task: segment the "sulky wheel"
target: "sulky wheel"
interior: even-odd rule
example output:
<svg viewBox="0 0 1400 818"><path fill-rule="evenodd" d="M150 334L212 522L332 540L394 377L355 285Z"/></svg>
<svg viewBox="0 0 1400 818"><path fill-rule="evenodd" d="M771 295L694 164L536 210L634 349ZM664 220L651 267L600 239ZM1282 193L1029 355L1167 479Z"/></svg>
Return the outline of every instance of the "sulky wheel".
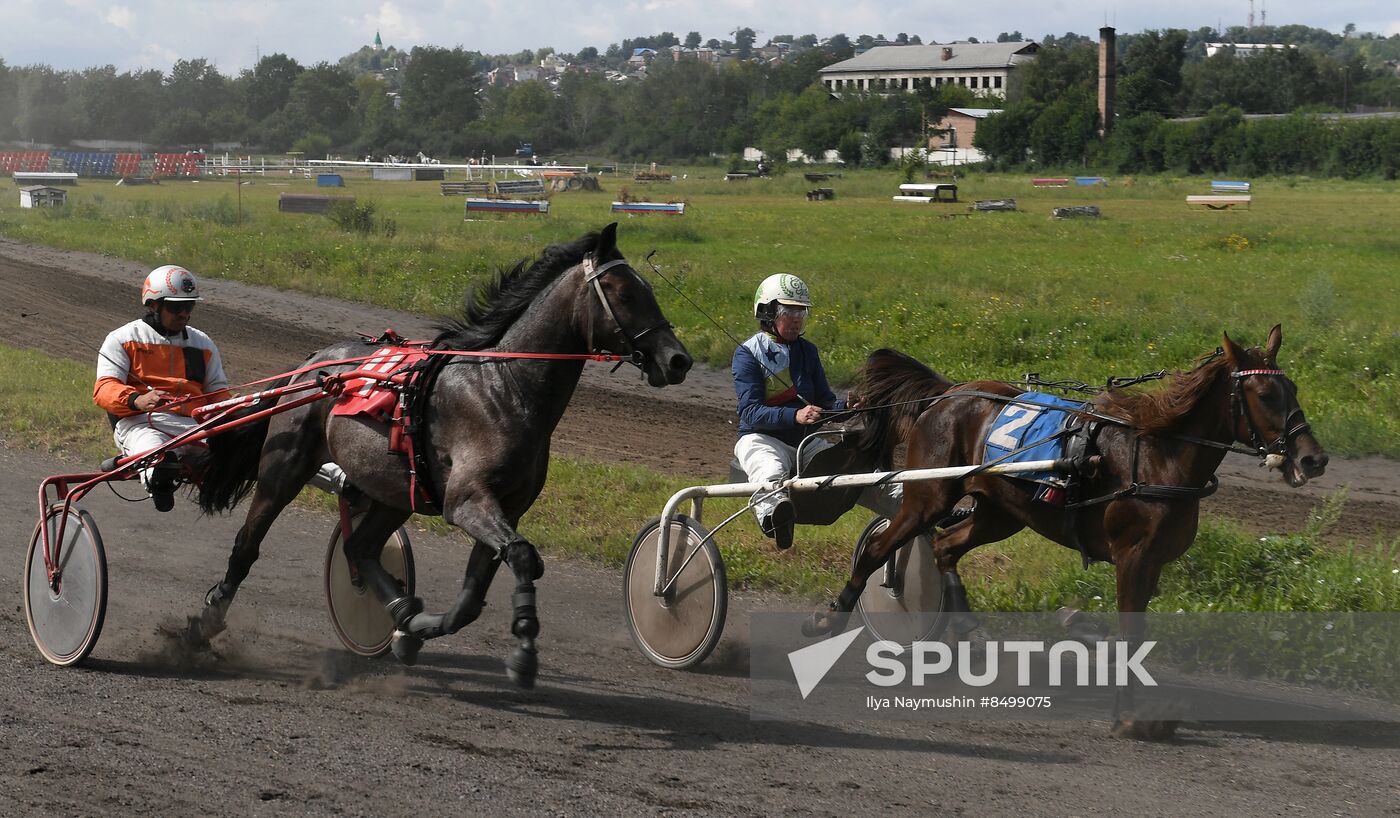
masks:
<svg viewBox="0 0 1400 818"><path fill-rule="evenodd" d="M907 646L914 642L936 639L946 627L947 618L940 574L937 569L930 544L919 537L898 550L891 561L871 575L856 607L874 638L891 641ZM877 516L866 527L857 541L853 563L858 562L870 540L889 526L889 519Z"/></svg>
<svg viewBox="0 0 1400 818"><path fill-rule="evenodd" d="M719 551L701 524L686 516L676 516L671 525L666 577L675 579L661 598L653 594L657 562L656 551L661 531L660 518L653 519L642 528L635 539L624 570L624 610L634 642L650 661L660 666L675 669L686 669L699 664L711 653L721 637L726 617L728 589L724 567Z"/></svg>
<svg viewBox="0 0 1400 818"><path fill-rule="evenodd" d="M35 528L26 558L24 596L25 613L33 641L46 660L58 666L73 666L89 655L99 638L105 615L107 596L107 565L100 535L91 514L83 510L56 504L47 509L43 519ZM56 583L50 584L44 554L42 527L48 527L51 548L56 546L59 572ZM61 544L56 540L61 521L63 530Z"/></svg>
<svg viewBox="0 0 1400 818"><path fill-rule="evenodd" d="M352 571L342 546L341 528L338 522L332 532L325 558L325 585L328 608L333 626L341 642L354 653L368 657L378 657L389 650L394 632L394 623L378 597ZM380 556L380 562L384 569L404 586L406 595L413 596L415 578L413 557L407 532L400 526L385 543ZM358 524L361 515L355 515L351 522L352 528Z"/></svg>

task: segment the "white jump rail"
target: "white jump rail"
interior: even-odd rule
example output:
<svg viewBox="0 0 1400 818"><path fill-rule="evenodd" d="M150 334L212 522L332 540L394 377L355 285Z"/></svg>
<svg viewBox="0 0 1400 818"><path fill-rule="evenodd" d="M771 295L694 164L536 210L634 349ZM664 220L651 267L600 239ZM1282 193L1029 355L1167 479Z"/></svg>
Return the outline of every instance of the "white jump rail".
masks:
<svg viewBox="0 0 1400 818"><path fill-rule="evenodd" d="M1213 195L1187 195L1186 200L1187 207L1198 206L1210 210L1219 210L1232 209L1237 206L1249 209L1253 197L1247 194L1243 195L1229 195L1215 194Z"/></svg>
<svg viewBox="0 0 1400 818"><path fill-rule="evenodd" d="M977 470L984 474L1010 475L1054 470L1063 462L1054 460L1041 460L988 466L961 466L841 475L836 476L796 477L781 481L758 483L735 483L687 487L678 491L665 504L661 516L661 530L657 545L657 560L653 596L664 597L668 581L665 571L669 555L671 528L677 507L687 500L692 501L695 516L699 516L698 507L705 497L747 497L761 491L770 492L779 490L802 491L824 488L845 488L866 487L887 482L910 482L939 479L957 479ZM677 576L686 567L684 562L676 571Z"/></svg>

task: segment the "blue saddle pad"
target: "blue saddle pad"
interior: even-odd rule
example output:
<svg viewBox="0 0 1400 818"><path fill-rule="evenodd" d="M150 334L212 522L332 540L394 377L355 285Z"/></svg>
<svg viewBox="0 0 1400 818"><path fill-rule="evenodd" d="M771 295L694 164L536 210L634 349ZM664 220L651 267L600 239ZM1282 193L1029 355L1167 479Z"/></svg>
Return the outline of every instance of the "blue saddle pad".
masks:
<svg viewBox="0 0 1400 818"><path fill-rule="evenodd" d="M1055 459L1064 455L1064 438L1056 436L1072 418L1070 412L1083 408L1084 403L1042 393L1027 392L1019 395L1004 407L990 427L985 442L984 463L996 460L1000 463L1011 463ZM1051 471L1020 474L1015 477L1041 483L1063 486L1067 480L1064 475Z"/></svg>

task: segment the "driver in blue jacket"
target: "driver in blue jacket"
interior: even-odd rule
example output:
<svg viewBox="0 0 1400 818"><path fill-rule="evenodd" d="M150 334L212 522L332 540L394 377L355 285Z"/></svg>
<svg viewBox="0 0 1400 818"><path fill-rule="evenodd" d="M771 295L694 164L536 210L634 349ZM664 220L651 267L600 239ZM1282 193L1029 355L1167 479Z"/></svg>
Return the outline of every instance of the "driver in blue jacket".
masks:
<svg viewBox="0 0 1400 818"><path fill-rule="evenodd" d="M808 285L794 275L780 273L767 277L759 286L754 298L754 314L761 330L738 346L731 360L736 393L740 433L733 452L751 482L769 482L788 478L795 472L797 447L826 411L841 411L849 403L836 397L829 385L816 346L802 337L811 301ZM789 549L793 539L794 509L786 491L755 494L754 512L765 535L775 540L778 549ZM896 495L890 516L899 509Z"/></svg>

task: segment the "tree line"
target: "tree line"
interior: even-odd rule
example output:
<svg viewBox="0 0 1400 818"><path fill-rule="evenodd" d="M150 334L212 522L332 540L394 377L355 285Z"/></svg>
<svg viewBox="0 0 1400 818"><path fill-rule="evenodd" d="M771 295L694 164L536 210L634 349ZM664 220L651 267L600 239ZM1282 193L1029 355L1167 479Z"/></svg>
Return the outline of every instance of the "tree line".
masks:
<svg viewBox="0 0 1400 818"><path fill-rule="evenodd" d="M1291 46L1239 55L1227 48L1208 57L1205 44L1221 40L1212 29L1151 31L1119 39L1117 115L1107 138L1100 141L1097 101L1097 43L1071 35L1047 39L1038 58L1021 71L1011 102L980 125L975 143L996 167L1094 167L1116 172L1155 172L1322 173L1352 176L1378 173L1393 179L1400 156L1400 119L1341 120L1326 114L1358 110L1395 110L1400 104L1400 36L1336 35L1317 29L1294 26L1230 32L1238 42L1286 43Z"/></svg>
<svg viewBox="0 0 1400 818"><path fill-rule="evenodd" d="M754 144L776 153L793 146L815 154L840 146L851 160L885 155L874 148L914 142L928 107L978 103L964 88L910 98L869 96L830 99L817 80L820 68L853 55L855 46L842 35L817 46L813 34L790 38L811 44L790 60L769 63L742 59L718 66L657 56L642 76L614 82L600 68L609 58L599 54L593 70L564 72L554 85L538 79L501 86L484 82L488 70L527 55L488 56L462 49L421 46L408 51L364 49L337 62L304 66L286 54L268 55L234 77L224 76L206 59L179 60L168 73L155 70L119 72L112 66L62 72L43 65L12 67L0 60L0 142L66 145L77 139L136 141L166 148L195 148L228 141L269 152L300 150L308 154L428 154L447 158L510 153L522 141L548 153L586 152L626 158L687 159L735 154ZM656 44L674 38L626 40ZM529 53L531 61L549 51Z"/></svg>
<svg viewBox="0 0 1400 818"><path fill-rule="evenodd" d="M756 49L753 29L738 28L728 40L702 41L698 31L679 37L669 31L560 57L590 69L564 72L554 83L535 80L504 86L485 83L492 67L538 61L552 49L497 55L429 46L360 50L337 61L305 65L285 54L269 55L232 77L204 59L179 60L168 70L117 71L112 65L65 72L42 65L12 67L0 60L0 142L66 145L79 138L136 141L171 150L237 142L249 150L366 155L426 153L444 158L508 154L522 141L546 153L598 154L630 159L683 160L732 155L751 145L777 156L794 147L814 156L834 147L846 162L883 163L890 147L919 145L924 127L950 108L999 105L950 84L906 94L830 96L819 82L819 70L877 42L918 43L918 37L779 35L768 42L792 45L790 59L768 62L743 58L717 66L660 54L642 77L610 80L604 69L621 66L636 48L717 46L736 55ZM1073 33L1043 38L1041 56L1017 70L1004 111L985 120L976 140L995 166L1097 166L1123 172L1186 170L1385 172L1382 156L1390 143L1386 124L1331 126L1316 112L1400 105L1400 38L1287 26L1247 30L1148 31L1119 38L1118 118L1108 141L1097 139L1097 40ZM1227 51L1207 57L1205 43L1223 40L1293 44L1241 59ZM1286 120L1249 120L1245 114L1295 112ZM1292 129L1305 127L1306 142L1291 138ZM1021 40L1020 32L999 34L998 41ZM1204 118L1189 122L1169 121L1188 114Z"/></svg>

